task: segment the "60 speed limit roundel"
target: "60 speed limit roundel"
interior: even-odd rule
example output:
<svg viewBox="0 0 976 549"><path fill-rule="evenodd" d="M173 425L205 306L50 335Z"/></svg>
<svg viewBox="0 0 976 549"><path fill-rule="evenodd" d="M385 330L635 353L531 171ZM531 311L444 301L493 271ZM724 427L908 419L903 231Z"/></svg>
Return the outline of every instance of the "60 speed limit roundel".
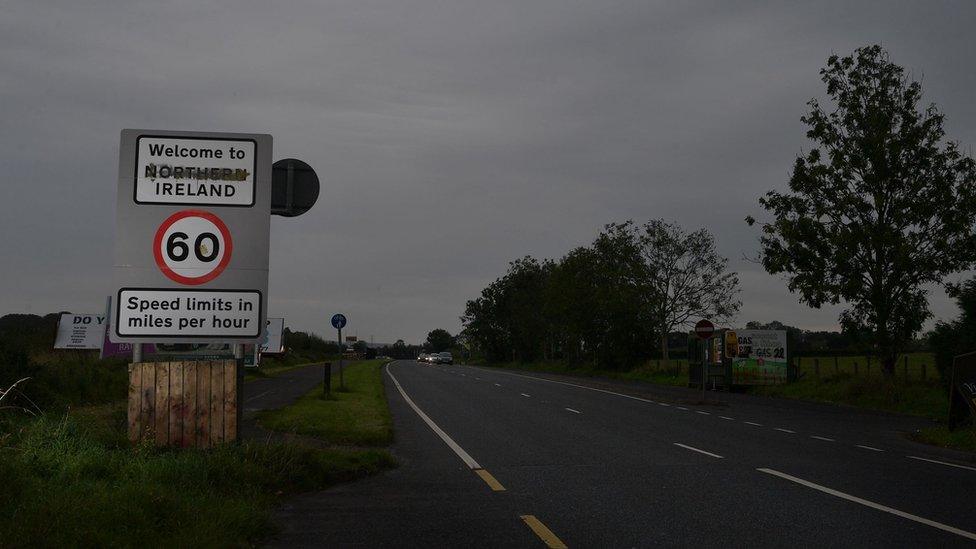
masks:
<svg viewBox="0 0 976 549"><path fill-rule="evenodd" d="M178 283L188 285L199 285L214 279L225 269L231 259L233 244L230 232L222 220L212 213L200 210L183 210L170 216L160 225L155 234L153 245L153 251L156 264L166 277Z"/></svg>

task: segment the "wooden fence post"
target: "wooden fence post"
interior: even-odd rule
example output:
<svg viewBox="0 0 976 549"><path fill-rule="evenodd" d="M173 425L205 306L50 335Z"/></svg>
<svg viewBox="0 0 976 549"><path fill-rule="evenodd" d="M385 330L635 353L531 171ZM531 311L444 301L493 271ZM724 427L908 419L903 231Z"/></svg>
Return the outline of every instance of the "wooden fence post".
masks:
<svg viewBox="0 0 976 549"><path fill-rule="evenodd" d="M854 376L857 377L858 377L859 372L858 369L858 364L857 360L855 360L853 361L854 371Z"/></svg>
<svg viewBox="0 0 976 549"><path fill-rule="evenodd" d="M819 359L820 358L814 358L814 362L815 376L820 379Z"/></svg>
<svg viewBox="0 0 976 549"><path fill-rule="evenodd" d="M834 359L835 372L835 376L838 375L839 375L839 361L837 356L835 356Z"/></svg>
<svg viewBox="0 0 976 549"><path fill-rule="evenodd" d="M909 360L907 354L906 354L903 361L904 365L904 376L907 381L909 374L909 372L908 364Z"/></svg>
<svg viewBox="0 0 976 549"><path fill-rule="evenodd" d="M871 364L871 355L867 355L866 359L867 363L866 368L866 377L870 378Z"/></svg>
<svg viewBox="0 0 976 549"><path fill-rule="evenodd" d="M928 379L927 378L927 370L926 363L923 362L921 366L922 377L923 381Z"/></svg>

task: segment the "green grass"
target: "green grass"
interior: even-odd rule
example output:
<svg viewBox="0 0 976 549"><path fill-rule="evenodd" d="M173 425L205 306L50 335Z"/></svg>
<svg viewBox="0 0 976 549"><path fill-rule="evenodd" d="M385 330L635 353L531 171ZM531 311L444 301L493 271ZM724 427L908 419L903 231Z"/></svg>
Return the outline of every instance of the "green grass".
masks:
<svg viewBox="0 0 976 549"><path fill-rule="evenodd" d="M77 410L64 416L45 416L35 419L0 415L0 545L6 547L117 546L188 546L199 547L251 545L274 531L270 512L283 496L300 491L317 489L369 475L394 465L392 456L384 450L317 449L291 444L248 443L222 446L211 450L179 450L157 449L147 445L132 448L124 437L124 408L122 404Z"/></svg>
<svg viewBox="0 0 976 549"><path fill-rule="evenodd" d="M955 431L949 431L945 425L923 429L911 434L909 437L916 441L937 446L972 452L976 452L976 428L962 428Z"/></svg>
<svg viewBox="0 0 976 549"><path fill-rule="evenodd" d="M381 367L385 360L371 360L349 365L344 373L346 392L339 391L338 374L334 372L332 381L333 391L331 399L322 398L323 389L321 384L292 405L280 409L261 412L258 416L258 421L263 427L280 432L289 432L316 437L333 444L342 444L360 446L383 446L393 441L392 424L383 386Z"/></svg>
<svg viewBox="0 0 976 549"><path fill-rule="evenodd" d="M880 360L876 357L868 357L863 355L857 356L833 356L806 356L798 358L798 375L805 377L816 377L819 364L820 377L825 378L840 375L846 375L858 377L883 378ZM935 365L934 354L927 352L917 352L903 354L897 361L894 373L896 379L905 379L913 381L929 380L936 381L940 378Z"/></svg>
<svg viewBox="0 0 976 549"><path fill-rule="evenodd" d="M848 405L864 408L926 417L934 419L945 419L948 403L946 389L937 382L906 381L896 378L892 380L856 377L843 374L835 377L820 379L811 378L784 385L751 387L749 391L755 394Z"/></svg>

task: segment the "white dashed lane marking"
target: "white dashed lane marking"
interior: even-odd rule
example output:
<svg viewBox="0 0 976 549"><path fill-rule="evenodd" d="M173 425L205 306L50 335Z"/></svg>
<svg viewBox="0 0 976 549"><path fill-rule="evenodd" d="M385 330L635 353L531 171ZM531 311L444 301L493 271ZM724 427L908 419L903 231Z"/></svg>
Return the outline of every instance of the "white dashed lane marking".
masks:
<svg viewBox="0 0 976 549"><path fill-rule="evenodd" d="M918 460L933 463L956 468L974 471L976 471L976 468L962 465L945 462L926 458L917 456L905 456L911 459Z"/></svg>
<svg viewBox="0 0 976 549"><path fill-rule="evenodd" d="M716 454L703 450L680 443L673 443L673 444L682 448L702 454L715 458L719 459L723 459L723 456Z"/></svg>

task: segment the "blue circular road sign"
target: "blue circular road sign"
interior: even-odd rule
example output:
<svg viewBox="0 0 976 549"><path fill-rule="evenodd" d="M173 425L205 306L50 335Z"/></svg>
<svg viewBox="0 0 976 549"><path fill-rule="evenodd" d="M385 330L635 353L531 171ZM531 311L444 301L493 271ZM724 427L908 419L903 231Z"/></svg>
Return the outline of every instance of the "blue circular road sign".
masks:
<svg viewBox="0 0 976 549"><path fill-rule="evenodd" d="M339 313L332 316L331 320L332 326L337 329L341 329L346 326L347 320L343 314Z"/></svg>

